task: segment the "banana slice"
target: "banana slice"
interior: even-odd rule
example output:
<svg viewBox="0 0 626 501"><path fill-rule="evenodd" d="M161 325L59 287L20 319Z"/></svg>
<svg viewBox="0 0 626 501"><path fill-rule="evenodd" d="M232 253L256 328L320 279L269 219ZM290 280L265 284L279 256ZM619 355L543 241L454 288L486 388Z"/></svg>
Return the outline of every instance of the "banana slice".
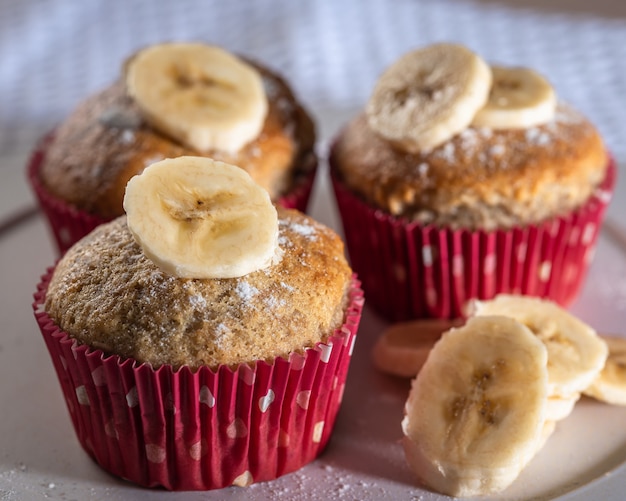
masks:
<svg viewBox="0 0 626 501"><path fill-rule="evenodd" d="M626 338L603 335L599 336L605 341L608 347L609 354L604 367L600 373L593 381L589 387L584 390L584 394L610 404L619 405L626 405Z"/></svg>
<svg viewBox="0 0 626 501"><path fill-rule="evenodd" d="M502 294L489 301L472 301L468 306L469 313L477 316L488 315L501 315L513 318L530 328L546 346L548 352L549 396L569 397L585 390L602 370L608 354L606 343L601 340L593 329L553 302L533 297Z"/></svg>
<svg viewBox="0 0 626 501"><path fill-rule="evenodd" d="M126 65L126 84L129 95L134 98L147 121L164 133L200 152L216 149L234 153L260 134L268 111L267 99L260 74L253 67L220 48L196 43L170 43L151 46L137 53Z"/></svg>
<svg viewBox="0 0 626 501"><path fill-rule="evenodd" d="M434 148L468 127L477 111L487 103L492 78L490 68L479 56L461 45L442 43L429 46L406 54L386 70L378 80L366 108L369 125L373 130L405 151L413 153Z"/></svg>
<svg viewBox="0 0 626 501"><path fill-rule="evenodd" d="M546 123L554 118L557 101L555 91L549 82L542 76L536 72L527 68L492 66L493 83L487 104L477 112L472 122L472 126L496 129L511 129L528 128Z"/></svg>
<svg viewBox="0 0 626 501"><path fill-rule="evenodd" d="M238 277L269 266L281 254L278 245L278 215L267 194L243 169L207 158L184 156L155 162L129 181L126 188L124 203L129 228L147 256L167 273L184 278L227 278Z"/></svg>
<svg viewBox="0 0 626 501"><path fill-rule="evenodd" d="M421 371L414 380L405 408L405 416L402 423L404 449L409 465L427 485L442 493L454 496L484 495L501 491L511 484L538 449L543 438L547 396L547 352L545 347L527 327L508 317L477 317L469 319L465 326L447 331L435 345Z"/></svg>
<svg viewBox="0 0 626 501"><path fill-rule="evenodd" d="M548 396L547 402L546 419L552 421L559 421L564 419L570 415L574 408L576 403L580 398L580 392L568 397L554 396Z"/></svg>
<svg viewBox="0 0 626 501"><path fill-rule="evenodd" d="M399 377L415 377L423 365L433 346L443 333L453 327L461 326L462 320L427 319L394 324L385 330L378 339L372 351L372 360L375 367L382 372Z"/></svg>

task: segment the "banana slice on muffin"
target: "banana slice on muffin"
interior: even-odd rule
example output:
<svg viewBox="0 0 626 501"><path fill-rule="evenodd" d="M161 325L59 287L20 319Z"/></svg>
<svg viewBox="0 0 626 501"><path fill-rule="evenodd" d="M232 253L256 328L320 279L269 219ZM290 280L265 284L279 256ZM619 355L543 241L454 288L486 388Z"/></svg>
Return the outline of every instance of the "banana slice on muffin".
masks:
<svg viewBox="0 0 626 501"><path fill-rule="evenodd" d="M166 272L183 278L228 278L239 277L268 266L279 257L278 236L278 216L267 192L252 180L249 174L235 166L206 158L185 156L154 163L128 182L124 202L129 228L147 256Z"/></svg>
<svg viewBox="0 0 626 501"><path fill-rule="evenodd" d="M189 43L172 43L152 46L141 51L131 58L126 67L126 82L129 95L135 99L142 112L154 127L202 153L214 149L235 152L261 133L268 109L268 104L260 74L250 65L219 47Z"/></svg>
<svg viewBox="0 0 626 501"><path fill-rule="evenodd" d="M554 116L557 104L556 94L552 86L542 75L528 68L516 67L491 66L493 81L488 101L483 108L479 109L472 122L472 126L494 129L523 129L541 125L550 121Z"/></svg>
<svg viewBox="0 0 626 501"><path fill-rule="evenodd" d="M489 66L477 55L462 45L444 43L433 45L408 53L387 69L377 82L366 109L369 125L381 135L409 152L413 152L436 147L464 129L470 124L477 111L487 102L492 79Z"/></svg>

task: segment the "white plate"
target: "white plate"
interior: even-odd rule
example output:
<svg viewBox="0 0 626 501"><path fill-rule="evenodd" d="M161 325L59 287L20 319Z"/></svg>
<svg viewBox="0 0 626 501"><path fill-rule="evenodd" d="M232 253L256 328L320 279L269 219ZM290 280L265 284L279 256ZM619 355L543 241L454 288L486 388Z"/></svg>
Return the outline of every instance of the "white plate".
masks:
<svg viewBox="0 0 626 501"><path fill-rule="evenodd" d="M0 493L1 501L52 499L72 500L131 499L143 500L282 499L324 500L329 499L361 500L410 499L426 501L449 499L421 488L406 465L400 444L402 408L408 392L409 382L381 375L371 367L369 357L372 344L386 324L366 308L359 333L344 400L330 445L318 460L299 471L274 481L251 486L247 489L233 488L205 493L192 492L174 493L142 489L110 476L98 468L80 448L74 434L52 366L32 315L30 305L37 279L55 258L42 218L36 217L0 238L0 271L2 278L0 316L2 331L0 335ZM551 499L576 500L591 499L622 500L626 491L626 408L613 407L583 398L569 418L560 423L545 447L510 488L496 499L506 500ZM573 311L603 332L626 334L626 255L604 232L582 296L574 306ZM324 173L316 187L312 213L316 217L337 229L338 221L333 202L329 199L328 181Z"/></svg>

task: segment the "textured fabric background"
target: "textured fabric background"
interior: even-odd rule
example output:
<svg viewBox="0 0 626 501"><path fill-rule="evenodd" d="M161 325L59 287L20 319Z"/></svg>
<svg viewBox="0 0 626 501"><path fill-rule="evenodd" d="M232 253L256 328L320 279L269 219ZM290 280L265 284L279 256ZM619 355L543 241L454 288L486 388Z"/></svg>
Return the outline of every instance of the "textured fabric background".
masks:
<svg viewBox="0 0 626 501"><path fill-rule="evenodd" d="M533 66L548 75L562 98L570 101L593 118L618 158L626 160L626 119L626 3L621 0L605 1L560 0L520 2L491 0L228 0L187 0L165 1L137 0L0 0L0 154L5 155L28 150L36 139L71 110L78 101L117 78L122 60L142 45L165 40L206 40L259 59L284 74L318 118L324 138L333 133L340 122L365 102L376 78L386 65L409 49L438 40L459 41L472 47L490 61Z"/></svg>

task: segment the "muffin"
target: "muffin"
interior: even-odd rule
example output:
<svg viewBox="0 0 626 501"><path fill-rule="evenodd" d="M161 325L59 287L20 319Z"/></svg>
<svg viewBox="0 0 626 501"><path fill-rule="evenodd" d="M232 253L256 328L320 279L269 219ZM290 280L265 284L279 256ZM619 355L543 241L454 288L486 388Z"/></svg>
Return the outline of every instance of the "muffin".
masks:
<svg viewBox="0 0 626 501"><path fill-rule="evenodd" d="M194 196L213 207L211 216L168 220L159 231L164 239L202 240L206 254L220 254L195 276L204 272L214 278L181 277L205 258L201 255L154 247L153 210L140 207L144 197L171 196L174 192L161 193L158 184L145 183L127 198L128 213L98 227L72 247L43 278L35 295L34 312L56 369L78 438L85 451L107 471L143 486L159 486L173 490L205 490L269 480L295 470L317 457L329 440L341 399L363 303L362 291L343 254L343 243L333 231L296 210L279 207L276 212L262 188L242 189L253 204L261 191L266 201L256 205L236 203L237 216L243 208L263 213L264 221L234 217L228 206L232 193L223 187L210 195L204 186ZM185 157L153 164L133 180L151 175L166 162L177 177L170 185L199 180ZM266 260L259 248L267 244L247 245L246 230L275 233L271 259ZM253 267L231 274L221 266L238 248L240 261ZM218 165L206 176L212 185L223 182L225 171ZM217 231L201 231L218 219ZM240 168L225 166L244 175Z"/></svg>
<svg viewBox="0 0 626 501"><path fill-rule="evenodd" d="M452 44L437 44L406 54L382 74L365 109L340 131L330 150L329 163L351 263L361 279L370 305L389 320L431 317L453 318L462 316L464 303L473 298L486 299L503 292L546 297L566 306L576 298L591 260L599 228L615 182L615 167L597 130L579 111L559 100L549 82L531 69L490 66L467 48Z"/></svg>
<svg viewBox="0 0 626 501"><path fill-rule="evenodd" d="M127 180L155 161L185 155L206 156L240 166L270 193L272 200L284 206L305 210L312 187L316 165L314 123L283 78L260 64L233 55L220 48L196 43L171 43L147 47L129 58L123 65L121 77L107 88L83 101L39 146L28 165L29 181L49 222L56 242L61 253L97 225L123 214L122 201Z"/></svg>

